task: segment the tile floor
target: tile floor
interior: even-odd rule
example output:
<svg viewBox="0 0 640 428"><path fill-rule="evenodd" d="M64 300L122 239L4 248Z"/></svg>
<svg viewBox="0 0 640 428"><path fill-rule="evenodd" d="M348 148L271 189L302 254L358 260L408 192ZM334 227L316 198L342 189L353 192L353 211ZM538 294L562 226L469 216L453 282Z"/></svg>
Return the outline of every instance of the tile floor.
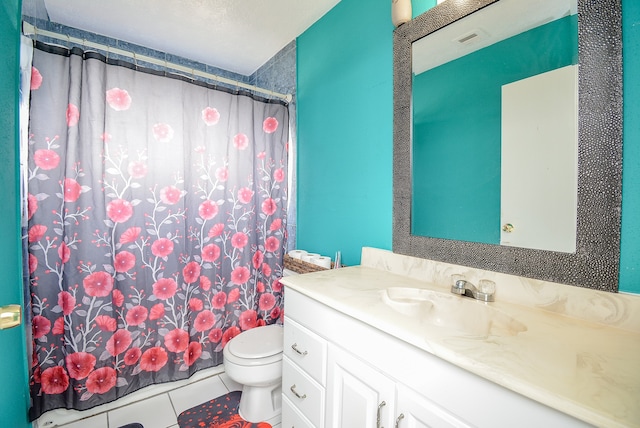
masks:
<svg viewBox="0 0 640 428"><path fill-rule="evenodd" d="M146 428L178 428L177 418L180 413L190 408L233 391L240 390L241 386L227 377L224 372L160 394L74 422L59 426L59 428L117 428L130 423L140 423ZM280 428L280 416L268 421L275 428Z"/></svg>

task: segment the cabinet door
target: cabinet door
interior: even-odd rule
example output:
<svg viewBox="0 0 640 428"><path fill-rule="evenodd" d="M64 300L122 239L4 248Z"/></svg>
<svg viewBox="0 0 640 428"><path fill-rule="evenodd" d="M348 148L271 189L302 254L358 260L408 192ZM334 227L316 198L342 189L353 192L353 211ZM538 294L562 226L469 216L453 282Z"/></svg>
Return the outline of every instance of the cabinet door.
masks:
<svg viewBox="0 0 640 428"><path fill-rule="evenodd" d="M472 426L431 401L417 392L403 385L398 385L397 410L398 415L397 424L397 428L470 428Z"/></svg>
<svg viewBox="0 0 640 428"><path fill-rule="evenodd" d="M338 347L330 345L328 363L326 428L375 428L379 427L392 428L395 414L395 382L372 367Z"/></svg>

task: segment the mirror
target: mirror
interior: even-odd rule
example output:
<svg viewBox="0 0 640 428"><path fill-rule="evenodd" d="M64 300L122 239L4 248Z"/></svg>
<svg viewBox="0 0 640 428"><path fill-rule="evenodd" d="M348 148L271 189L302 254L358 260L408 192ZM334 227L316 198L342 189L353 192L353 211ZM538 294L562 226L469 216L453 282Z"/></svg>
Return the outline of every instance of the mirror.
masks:
<svg viewBox="0 0 640 428"><path fill-rule="evenodd" d="M412 232L415 219L411 215L415 201L412 183L422 173L413 168L414 156L418 155L411 139L418 133L413 126L414 110L418 115L420 107L412 105L413 61L412 48L415 42L436 38L464 18L476 14L487 25L481 15L490 12L492 4L511 0L447 0L413 20L397 28L394 33L394 199L393 252L539 279L610 291L617 291L619 259L621 183L622 121L621 76L621 8L615 0L607 0L595 6L586 1L578 0L578 48L577 207L573 216L575 248L554 251L501 245L494 239L489 242L472 242L464 237L450 236L441 237L423 236ZM453 174L464 174L465 168L455 169L422 180L434 187L445 187L450 183L447 177ZM491 33L501 33L503 19L489 27ZM512 21L528 21L521 13L508 19ZM439 93L428 90L422 97L438 98ZM428 60L438 62L441 53L432 52ZM439 204L430 202L427 211L439 211ZM433 151L425 162L438 163ZM487 118L475 117L468 119L483 122ZM451 49L440 49L446 53Z"/></svg>

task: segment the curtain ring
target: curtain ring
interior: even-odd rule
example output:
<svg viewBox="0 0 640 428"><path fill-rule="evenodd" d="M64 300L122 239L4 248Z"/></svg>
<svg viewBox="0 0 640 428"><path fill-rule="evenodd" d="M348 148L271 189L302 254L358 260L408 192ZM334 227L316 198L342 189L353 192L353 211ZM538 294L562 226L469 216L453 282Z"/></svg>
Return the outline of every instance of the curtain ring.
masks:
<svg viewBox="0 0 640 428"><path fill-rule="evenodd" d="M135 69L136 71L138 70L137 57L136 52L133 52L133 56Z"/></svg>

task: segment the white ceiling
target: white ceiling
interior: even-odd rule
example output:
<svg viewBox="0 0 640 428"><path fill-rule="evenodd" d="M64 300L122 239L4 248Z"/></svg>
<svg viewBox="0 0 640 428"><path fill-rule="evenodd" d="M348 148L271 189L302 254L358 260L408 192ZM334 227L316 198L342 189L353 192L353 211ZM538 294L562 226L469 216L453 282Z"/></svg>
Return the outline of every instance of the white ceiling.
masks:
<svg viewBox="0 0 640 428"><path fill-rule="evenodd" d="M341 0L127 0L44 0L50 21L177 55L206 64L245 75L250 75L336 5Z"/></svg>

